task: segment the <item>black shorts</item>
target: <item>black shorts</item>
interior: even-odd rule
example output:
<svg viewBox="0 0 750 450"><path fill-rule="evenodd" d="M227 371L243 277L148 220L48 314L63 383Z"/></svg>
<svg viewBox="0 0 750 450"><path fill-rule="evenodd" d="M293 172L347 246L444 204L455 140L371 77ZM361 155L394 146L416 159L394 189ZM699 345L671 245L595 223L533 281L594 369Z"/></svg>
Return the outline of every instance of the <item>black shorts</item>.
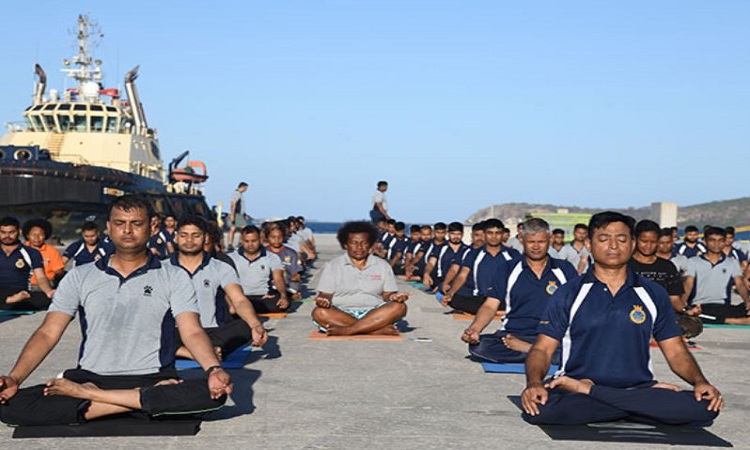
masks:
<svg viewBox="0 0 750 450"><path fill-rule="evenodd" d="M479 309L485 301L485 297L475 296L465 296L457 294L454 294L451 300L448 305L454 309L466 312L472 314L476 315Z"/></svg>
<svg viewBox="0 0 750 450"><path fill-rule="evenodd" d="M46 310L49 306L51 302L47 295L40 291L28 291L31 295L31 297L22 301L10 304L6 303L6 298L19 292L21 292L18 289L5 287L0 287L0 310L14 310L19 311L42 310Z"/></svg>
<svg viewBox="0 0 750 450"><path fill-rule="evenodd" d="M208 328L204 329L210 340L213 347L220 347L222 352L222 358L226 358L231 353L237 349L247 344L251 339L251 329L242 319L234 319L218 327ZM175 338L176 343L175 347L179 347L183 345L178 329Z"/></svg>
<svg viewBox="0 0 750 450"><path fill-rule="evenodd" d="M723 324L727 318L748 318L748 312L744 303L735 305L715 304L701 304L702 312L700 317L704 323L713 324Z"/></svg>
<svg viewBox="0 0 750 450"><path fill-rule="evenodd" d="M64 372L63 378L79 383L90 382L103 389L128 389L141 388L140 395L142 409L128 414L146 419L167 414L177 414L196 415L213 411L221 407L226 400L226 396L212 401L206 379L190 379L178 384L156 385L160 381L177 378L175 370L146 375L132 375L106 376L80 369L72 369ZM0 406L0 420L9 425L65 425L85 422L84 415L88 409L91 401L63 396L44 396L44 385L37 385L22 389L4 405Z"/></svg>
<svg viewBox="0 0 750 450"><path fill-rule="evenodd" d="M269 294L274 297L268 298L262 298L265 296L257 295L246 295L251 302L256 312L260 314L265 313L276 313L285 312L290 308L282 309L276 304L280 298L280 294L275 291Z"/></svg>

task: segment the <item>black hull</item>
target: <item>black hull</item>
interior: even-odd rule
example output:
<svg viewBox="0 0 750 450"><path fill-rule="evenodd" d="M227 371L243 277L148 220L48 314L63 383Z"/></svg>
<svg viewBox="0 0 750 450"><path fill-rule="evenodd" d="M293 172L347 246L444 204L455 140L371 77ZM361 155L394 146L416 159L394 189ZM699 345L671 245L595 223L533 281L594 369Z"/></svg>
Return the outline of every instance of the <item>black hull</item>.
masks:
<svg viewBox="0 0 750 450"><path fill-rule="evenodd" d="M90 166L81 166L48 160L29 161L0 161L0 216L12 215L23 221L36 217L45 217L52 223L55 236L66 241L77 238L82 223L87 220L97 221L103 228L106 218L108 205L114 198L126 194L141 194L150 200L157 212L179 216L187 214L195 214L211 219L211 211L202 196L170 193L158 181L112 169Z"/></svg>

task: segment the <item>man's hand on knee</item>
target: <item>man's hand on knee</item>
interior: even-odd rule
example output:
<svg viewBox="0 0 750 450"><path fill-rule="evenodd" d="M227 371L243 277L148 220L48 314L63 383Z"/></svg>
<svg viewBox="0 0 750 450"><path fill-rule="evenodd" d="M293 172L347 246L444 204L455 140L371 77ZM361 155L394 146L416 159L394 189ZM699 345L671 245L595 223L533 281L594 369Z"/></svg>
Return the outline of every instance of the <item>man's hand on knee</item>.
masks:
<svg viewBox="0 0 750 450"><path fill-rule="evenodd" d="M208 385L212 399L217 399L225 395L231 394L233 390L233 386L230 375L222 368L218 368L211 371L208 376Z"/></svg>
<svg viewBox="0 0 750 450"><path fill-rule="evenodd" d="M4 404L14 396L15 396L19 389L18 382L13 378L9 376L0 376L0 404Z"/></svg>
<svg viewBox="0 0 750 450"><path fill-rule="evenodd" d="M547 389L540 383L527 386L522 393L521 398L523 408L526 413L532 416L536 416L540 413L538 405L545 405L549 395Z"/></svg>

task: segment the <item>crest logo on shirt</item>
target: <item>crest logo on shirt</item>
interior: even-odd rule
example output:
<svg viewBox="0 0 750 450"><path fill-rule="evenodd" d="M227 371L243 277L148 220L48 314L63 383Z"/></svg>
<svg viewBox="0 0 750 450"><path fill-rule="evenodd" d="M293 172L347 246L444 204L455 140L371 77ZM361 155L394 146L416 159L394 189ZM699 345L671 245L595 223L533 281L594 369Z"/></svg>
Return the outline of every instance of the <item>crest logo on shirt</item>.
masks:
<svg viewBox="0 0 750 450"><path fill-rule="evenodd" d="M146 285L143 289L143 295L147 297L149 297L151 296L153 291L153 287Z"/></svg>
<svg viewBox="0 0 750 450"><path fill-rule="evenodd" d="M19 269L23 269L25 266L25 261L22 259L24 258L19 258L15 264L15 267Z"/></svg>
<svg viewBox="0 0 750 450"><path fill-rule="evenodd" d="M208 279L204 279L203 281L203 285L205 288L209 288L210 286L210 280Z"/></svg>
<svg viewBox="0 0 750 450"><path fill-rule="evenodd" d="M549 281L549 283L547 287L546 288L546 292L550 295L552 295L559 287L556 281Z"/></svg>
<svg viewBox="0 0 750 450"><path fill-rule="evenodd" d="M369 278L373 281L380 281L382 280L382 276L379 274L374 274Z"/></svg>
<svg viewBox="0 0 750 450"><path fill-rule="evenodd" d="M643 324L646 320L646 315L644 311L643 312L643 307L638 305L634 305L632 310L629 315L631 321L636 324Z"/></svg>
<svg viewBox="0 0 750 450"><path fill-rule="evenodd" d="M99 261L97 260L101 259L102 256L100 254L96 254L94 257L94 261Z"/></svg>

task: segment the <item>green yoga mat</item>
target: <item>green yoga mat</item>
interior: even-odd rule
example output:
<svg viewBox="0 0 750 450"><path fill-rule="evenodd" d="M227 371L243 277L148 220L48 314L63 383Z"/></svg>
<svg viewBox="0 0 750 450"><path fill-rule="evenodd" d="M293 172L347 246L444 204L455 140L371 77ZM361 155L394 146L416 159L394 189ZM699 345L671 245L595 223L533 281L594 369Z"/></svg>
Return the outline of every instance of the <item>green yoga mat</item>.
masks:
<svg viewBox="0 0 750 450"><path fill-rule="evenodd" d="M13 310L0 310L0 317L3 316L9 316L28 315L32 315L36 313L37 311L14 310Z"/></svg>
<svg viewBox="0 0 750 450"><path fill-rule="evenodd" d="M741 329L750 330L750 326L746 325L726 324L703 324L703 327L706 328L728 329Z"/></svg>

